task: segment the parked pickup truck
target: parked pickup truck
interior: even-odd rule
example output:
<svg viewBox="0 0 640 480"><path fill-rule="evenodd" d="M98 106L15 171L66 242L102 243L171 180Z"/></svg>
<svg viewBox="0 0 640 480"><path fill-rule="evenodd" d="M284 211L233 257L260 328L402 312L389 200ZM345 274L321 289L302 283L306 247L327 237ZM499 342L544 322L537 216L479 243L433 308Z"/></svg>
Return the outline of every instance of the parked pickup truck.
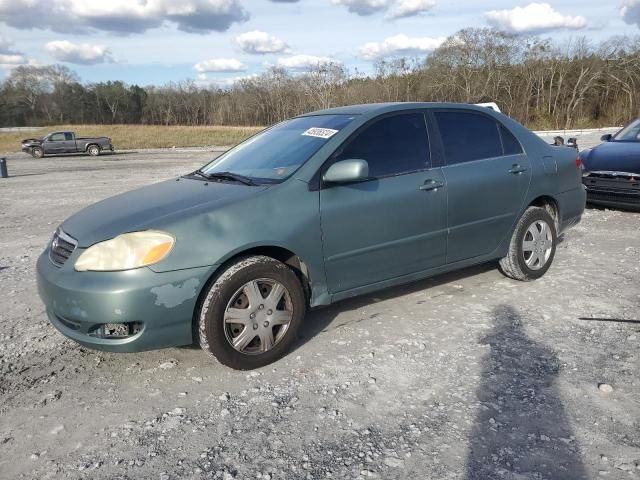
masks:
<svg viewBox="0 0 640 480"><path fill-rule="evenodd" d="M41 139L26 139L22 141L22 151L30 154L35 158L40 158L47 154L79 153L84 152L92 156L98 156L103 150L114 151L111 138L105 137L76 137L75 132L66 132L53 132Z"/></svg>

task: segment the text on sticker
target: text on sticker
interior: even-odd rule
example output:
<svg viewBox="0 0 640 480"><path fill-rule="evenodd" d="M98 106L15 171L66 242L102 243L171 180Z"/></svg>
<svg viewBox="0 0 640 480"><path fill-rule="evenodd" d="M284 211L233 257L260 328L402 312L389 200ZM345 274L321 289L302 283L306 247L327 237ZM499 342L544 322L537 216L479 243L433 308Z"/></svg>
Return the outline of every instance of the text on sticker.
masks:
<svg viewBox="0 0 640 480"><path fill-rule="evenodd" d="M325 128L314 127L309 129L302 133L302 135L315 137L327 139L336 134L339 131L337 130Z"/></svg>

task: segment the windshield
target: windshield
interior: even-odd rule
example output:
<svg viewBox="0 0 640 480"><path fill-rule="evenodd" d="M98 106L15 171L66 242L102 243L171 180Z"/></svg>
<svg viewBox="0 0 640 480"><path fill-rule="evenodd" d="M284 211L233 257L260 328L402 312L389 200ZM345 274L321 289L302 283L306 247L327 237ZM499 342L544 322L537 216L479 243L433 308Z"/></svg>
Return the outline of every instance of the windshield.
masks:
<svg viewBox="0 0 640 480"><path fill-rule="evenodd" d="M639 141L640 131L640 119L636 119L621 130L613 137L612 141L631 141L635 142Z"/></svg>
<svg viewBox="0 0 640 480"><path fill-rule="evenodd" d="M261 132L238 145L200 169L206 175L227 172L245 176L258 183L278 183L289 177L327 142L334 135L350 123L355 117L351 115L319 115L289 119Z"/></svg>

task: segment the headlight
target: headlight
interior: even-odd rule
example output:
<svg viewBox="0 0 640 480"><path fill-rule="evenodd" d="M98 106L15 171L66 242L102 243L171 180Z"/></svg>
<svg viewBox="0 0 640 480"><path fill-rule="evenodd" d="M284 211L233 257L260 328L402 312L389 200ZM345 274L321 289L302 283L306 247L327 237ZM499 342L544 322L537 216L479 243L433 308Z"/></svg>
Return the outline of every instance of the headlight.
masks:
<svg viewBox="0 0 640 480"><path fill-rule="evenodd" d="M166 257L170 253L176 241L173 236L165 232L149 230L140 232L126 233L109 240L95 244L82 253L75 264L75 271L117 271L133 269L157 263Z"/></svg>

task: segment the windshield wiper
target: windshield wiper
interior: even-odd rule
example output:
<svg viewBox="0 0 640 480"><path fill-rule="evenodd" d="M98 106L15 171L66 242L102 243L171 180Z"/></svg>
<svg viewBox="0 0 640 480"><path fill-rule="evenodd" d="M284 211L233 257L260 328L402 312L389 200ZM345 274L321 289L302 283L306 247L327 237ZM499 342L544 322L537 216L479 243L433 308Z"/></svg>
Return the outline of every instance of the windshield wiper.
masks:
<svg viewBox="0 0 640 480"><path fill-rule="evenodd" d="M210 180L218 179L225 180L230 180L242 183L246 185L253 186L258 184L249 177L235 173L226 171L222 172L205 173L199 170L193 173L203 176Z"/></svg>
<svg viewBox="0 0 640 480"><path fill-rule="evenodd" d="M196 175L206 179L209 179L208 175L205 173L200 169L199 169L195 171L190 175Z"/></svg>

